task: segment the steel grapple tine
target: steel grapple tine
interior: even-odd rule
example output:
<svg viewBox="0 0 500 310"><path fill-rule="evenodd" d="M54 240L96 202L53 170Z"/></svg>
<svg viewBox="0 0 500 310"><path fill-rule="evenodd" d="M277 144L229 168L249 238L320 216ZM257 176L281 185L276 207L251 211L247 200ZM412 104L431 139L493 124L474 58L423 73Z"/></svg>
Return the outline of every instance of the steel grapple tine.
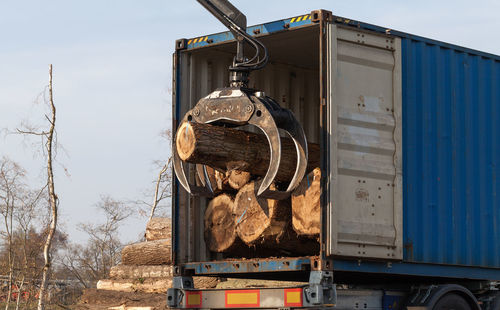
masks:
<svg viewBox="0 0 500 310"><path fill-rule="evenodd" d="M188 193L192 193L191 191L191 187L187 179L182 162L182 161L179 157L179 156L175 147L173 147L173 164L175 175L176 175L179 182L182 186Z"/></svg>
<svg viewBox="0 0 500 310"><path fill-rule="evenodd" d="M268 141L270 148L270 160L268 170L261 183L256 196L261 196L265 192L266 192L274 180L279 168L281 156L281 145L278 128L271 114L263 104L256 104L256 112L247 123L257 127L264 133Z"/></svg>
<svg viewBox="0 0 500 310"><path fill-rule="evenodd" d="M290 192L297 187L300 182L304 176L307 168L308 156L307 141L302 127L293 115L294 114L290 113L290 119L288 123L282 128L291 138L294 142L297 154L297 164L295 172L293 177L287 189L287 192Z"/></svg>
<svg viewBox="0 0 500 310"><path fill-rule="evenodd" d="M184 167L183 161L179 157L177 150L175 141L174 140L173 149L173 165L175 174L179 182L184 189L190 194L211 197L214 195L213 188L208 176L208 174L204 165L196 165L196 170L202 185L203 186L199 186L192 184L190 184L187 178ZM181 126L183 122L182 121Z"/></svg>
<svg viewBox="0 0 500 310"><path fill-rule="evenodd" d="M197 164L196 165L196 169L198 177L203 187L205 187L213 196L214 192L213 189L213 185L212 185L205 165Z"/></svg>

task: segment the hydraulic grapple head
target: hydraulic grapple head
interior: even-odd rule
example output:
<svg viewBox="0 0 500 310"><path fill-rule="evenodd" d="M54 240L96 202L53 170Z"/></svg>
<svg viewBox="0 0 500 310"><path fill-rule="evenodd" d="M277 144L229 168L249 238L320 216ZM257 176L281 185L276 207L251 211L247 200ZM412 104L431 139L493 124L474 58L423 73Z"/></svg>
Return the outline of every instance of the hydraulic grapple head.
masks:
<svg viewBox="0 0 500 310"><path fill-rule="evenodd" d="M208 10L230 29L237 41L237 54L230 69L230 83L231 87L218 89L199 101L194 108L187 112L180 124L187 122L207 123L215 125L228 125L235 126L252 125L260 129L266 135L270 148L270 160L268 170L262 181L256 196L275 199L286 199L301 181L306 171L308 155L307 142L303 129L291 111L280 107L272 98L265 96L263 92L247 89L248 76L251 70L256 70L264 67L268 60L267 48L260 42L246 33L246 17L226 0L197 0ZM294 175L285 191L275 191L269 189L278 171L281 157L281 145L279 129L283 130L294 142L297 154L297 164ZM189 183L183 165L174 146L173 157L173 165L177 178L186 191L194 195L213 196L213 188L204 165L196 165L197 174L202 186ZM246 40L255 50L255 55L250 59L246 59L243 55L243 47ZM259 51L263 51L263 57L259 59Z"/></svg>
<svg viewBox="0 0 500 310"><path fill-rule="evenodd" d="M216 125L231 125L235 126L252 125L260 129L266 135L270 148L270 160L268 170L262 181L257 193L258 196L276 199L285 199L290 195L292 190L296 188L304 176L306 170L308 154L306 137L302 128L290 110L282 108L272 99L261 92L257 92L248 89L235 87L219 89L213 92L206 97L201 99L194 108L187 112L181 123L187 122L208 123ZM297 153L297 164L294 175L286 191L273 191L269 189L278 171L281 155L280 128L294 141ZM174 147L174 170L181 185L189 192L196 195L213 196L213 188L207 175L206 168L202 165L196 165L196 170L202 186L197 186L188 182L183 165Z"/></svg>

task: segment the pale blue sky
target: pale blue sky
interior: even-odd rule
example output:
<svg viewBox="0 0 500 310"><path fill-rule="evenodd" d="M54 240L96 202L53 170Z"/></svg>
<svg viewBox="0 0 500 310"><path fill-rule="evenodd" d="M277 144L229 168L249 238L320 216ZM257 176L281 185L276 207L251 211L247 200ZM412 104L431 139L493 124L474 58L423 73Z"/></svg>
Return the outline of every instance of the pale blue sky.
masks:
<svg viewBox="0 0 500 310"><path fill-rule="evenodd" d="M165 0L75 1L62 0L54 1L14 1L0 0L0 126L13 128L24 118L35 118L37 114L33 103L46 84L48 63L54 63L54 83L60 141L68 152L58 158L71 173L69 178L58 168L56 182L65 229L75 241L83 241L86 237L74 227L77 222L98 220L94 205L103 193L119 199L135 199L141 197L144 190L149 188L156 172L151 161L168 157L168 145L158 137L160 130L170 127L171 99L171 57L175 40L223 31L223 27L194 0L176 1ZM323 0L293 1L233 0L234 5L246 14L250 25L302 14L321 8L331 10L334 14L477 49L500 55L500 21L497 15L500 10L500 0L456 1L327 1ZM27 168L32 179L42 176L40 159L32 156L29 148L23 147L19 137L10 136L0 139L0 155L7 155ZM124 240L133 240L144 230L146 218L137 218L128 222L122 233Z"/></svg>

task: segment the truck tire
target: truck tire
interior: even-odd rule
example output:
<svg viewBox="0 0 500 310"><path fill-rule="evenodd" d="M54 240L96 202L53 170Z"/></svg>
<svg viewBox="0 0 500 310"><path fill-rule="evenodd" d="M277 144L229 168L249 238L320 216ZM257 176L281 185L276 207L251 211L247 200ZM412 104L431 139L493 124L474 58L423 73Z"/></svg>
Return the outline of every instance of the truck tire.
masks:
<svg viewBox="0 0 500 310"><path fill-rule="evenodd" d="M455 293L449 293L444 295L444 296L440 298L433 308L433 310L472 310L472 308L465 298Z"/></svg>

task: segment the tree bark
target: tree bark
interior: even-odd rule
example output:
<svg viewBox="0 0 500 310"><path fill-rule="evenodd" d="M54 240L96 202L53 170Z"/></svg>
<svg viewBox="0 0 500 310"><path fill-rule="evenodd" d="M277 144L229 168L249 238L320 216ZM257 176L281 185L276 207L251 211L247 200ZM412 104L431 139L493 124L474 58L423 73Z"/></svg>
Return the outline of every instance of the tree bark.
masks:
<svg viewBox="0 0 500 310"><path fill-rule="evenodd" d="M292 208L293 228L298 235L311 236L319 236L320 230L320 215L321 179L321 172L320 168L316 168L305 177L291 195Z"/></svg>
<svg viewBox="0 0 500 310"><path fill-rule="evenodd" d="M98 290L105 290L125 292L132 292L155 293L163 293L167 291L172 285L172 279L170 276L169 278L159 279L140 279L136 278L132 279L103 279L98 281L96 286Z"/></svg>
<svg viewBox="0 0 500 310"><path fill-rule="evenodd" d="M217 196L210 201L205 212L204 219L204 231L205 241L210 251L217 252L223 252L230 251L231 248L237 247L237 235L235 229L236 224L235 219L232 213L233 205L233 198L227 194L223 194L218 196Z"/></svg>
<svg viewBox="0 0 500 310"><path fill-rule="evenodd" d="M168 289L172 287L172 277L168 277L160 279L156 278L150 279L152 278L119 279L109 279L99 280L97 284L97 290L105 290L125 292L161 293L165 293ZM218 278L212 277L193 277L193 283L195 288L200 289L206 289L215 288L218 282Z"/></svg>
<svg viewBox="0 0 500 310"><path fill-rule="evenodd" d="M125 265L156 265L171 264L171 239L162 239L160 240L142 242L131 244L124 247L122 251L122 258L121 263Z"/></svg>
<svg viewBox="0 0 500 310"><path fill-rule="evenodd" d="M127 279L150 278L165 278L172 277L172 265L146 265L142 266L132 265L128 265L118 264L120 265L113 266L110 271L110 275L109 275L111 279Z"/></svg>
<svg viewBox="0 0 500 310"><path fill-rule="evenodd" d="M46 134L47 139L46 143L47 159L47 184L49 196L49 201L51 213L51 219L46 240L43 251L45 265L42 272L42 280L40 285L38 305L38 310L45 310L45 295L48 284L48 279L51 266L51 261L50 251L52 244L53 237L56 231L58 214L58 199L55 191L53 171L53 156L54 138L56 118L56 108L53 100L52 77L52 63L49 67L49 102L51 110L51 115L49 121L50 125L49 130Z"/></svg>
<svg viewBox="0 0 500 310"><path fill-rule="evenodd" d="M146 227L145 237L147 241L152 241L164 239L171 239L171 218L166 218L154 217L149 220Z"/></svg>
<svg viewBox="0 0 500 310"><path fill-rule="evenodd" d="M239 170L248 172L254 175L263 176L267 173L270 157L270 151L267 139L264 135L247 132L239 130L206 124L185 122L180 127L176 135L176 147L180 158L186 162L204 164L223 171ZM295 145L289 137L281 137L281 156L279 169L275 180L287 182L292 179L296 168L297 159ZM320 148L318 144L308 143L309 152L308 167L308 172L315 168L320 166Z"/></svg>

